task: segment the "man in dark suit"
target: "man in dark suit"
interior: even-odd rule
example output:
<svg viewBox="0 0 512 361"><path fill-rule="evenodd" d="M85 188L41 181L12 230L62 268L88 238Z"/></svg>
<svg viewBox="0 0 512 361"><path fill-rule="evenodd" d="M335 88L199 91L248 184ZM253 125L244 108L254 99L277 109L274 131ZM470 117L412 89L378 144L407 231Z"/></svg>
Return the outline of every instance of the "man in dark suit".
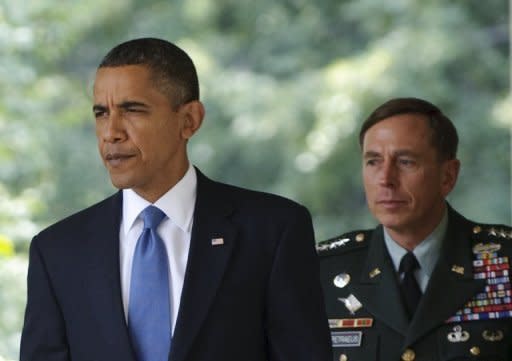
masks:
<svg viewBox="0 0 512 361"><path fill-rule="evenodd" d="M463 217L448 205L445 199L455 185L460 167L456 156L458 137L452 122L433 104L416 98L399 98L390 100L377 108L363 124L360 133L364 187L369 208L380 224L376 229L350 232L320 243L317 248L321 258L321 275L325 296L335 360L400 360L409 361L462 360L512 360L512 306L509 270L512 253L512 230L507 226L478 224Z"/></svg>
<svg viewBox="0 0 512 361"><path fill-rule="evenodd" d="M31 244L28 280L28 298L20 351L22 361L113 361L221 361L286 361L290 360L323 361L331 358L328 330L316 256L310 215L304 207L278 196L251 191L211 181L189 164L186 149L187 142L201 126L204 114L195 68L187 53L164 40L145 38L119 44L107 54L97 70L94 88L94 110L99 151L113 183L121 191L97 204L54 224L35 236Z"/></svg>

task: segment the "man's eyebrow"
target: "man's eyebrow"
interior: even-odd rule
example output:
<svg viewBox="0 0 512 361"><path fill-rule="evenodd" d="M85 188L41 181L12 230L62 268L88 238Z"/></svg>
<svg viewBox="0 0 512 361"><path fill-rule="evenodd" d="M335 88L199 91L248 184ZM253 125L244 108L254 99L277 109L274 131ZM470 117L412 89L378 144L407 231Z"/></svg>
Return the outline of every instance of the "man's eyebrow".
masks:
<svg viewBox="0 0 512 361"><path fill-rule="evenodd" d="M376 152L377 151L373 151L369 150L371 151L366 151L363 155L364 158L371 158L380 156L380 153Z"/></svg>
<svg viewBox="0 0 512 361"><path fill-rule="evenodd" d="M148 108L150 107L146 104L141 102L135 101L125 101L117 105L117 107L124 109L136 107Z"/></svg>
<svg viewBox="0 0 512 361"><path fill-rule="evenodd" d="M406 149L402 149L404 150L397 150L394 154L397 156L406 156L417 157L418 155L417 153L412 150Z"/></svg>
<svg viewBox="0 0 512 361"><path fill-rule="evenodd" d="M402 156L406 156L417 157L418 155L417 153L412 150L406 149L398 149L400 150L393 151L392 155L396 157ZM365 158L369 158L378 157L382 156L380 155L382 154L376 151L371 150L367 151L363 154L364 159Z"/></svg>
<svg viewBox="0 0 512 361"><path fill-rule="evenodd" d="M148 108L150 107L146 104L141 102L135 101L125 101L115 106L122 109L127 109L135 107L144 108ZM109 108L107 106L99 104L95 104L94 106L93 104L93 111L96 112L105 111Z"/></svg>
<svg viewBox="0 0 512 361"><path fill-rule="evenodd" d="M95 112L99 112L104 111L107 109L105 106L97 104L94 104L92 109L94 113Z"/></svg>

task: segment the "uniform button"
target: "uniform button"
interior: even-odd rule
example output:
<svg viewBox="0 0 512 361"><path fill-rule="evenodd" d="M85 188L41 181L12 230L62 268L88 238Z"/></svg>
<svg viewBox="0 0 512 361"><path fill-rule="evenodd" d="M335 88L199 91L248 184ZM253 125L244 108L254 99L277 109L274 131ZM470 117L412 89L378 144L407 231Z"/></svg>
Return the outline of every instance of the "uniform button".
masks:
<svg viewBox="0 0 512 361"><path fill-rule="evenodd" d="M415 352L411 349L406 349L403 353L401 357L402 360L405 361L413 361L415 358Z"/></svg>
<svg viewBox="0 0 512 361"><path fill-rule="evenodd" d="M346 354L341 354L339 358L339 361L348 361L348 356L347 358Z"/></svg>
<svg viewBox="0 0 512 361"><path fill-rule="evenodd" d="M475 356L481 355L480 354L480 348L476 346L475 346L470 349L470 353Z"/></svg>

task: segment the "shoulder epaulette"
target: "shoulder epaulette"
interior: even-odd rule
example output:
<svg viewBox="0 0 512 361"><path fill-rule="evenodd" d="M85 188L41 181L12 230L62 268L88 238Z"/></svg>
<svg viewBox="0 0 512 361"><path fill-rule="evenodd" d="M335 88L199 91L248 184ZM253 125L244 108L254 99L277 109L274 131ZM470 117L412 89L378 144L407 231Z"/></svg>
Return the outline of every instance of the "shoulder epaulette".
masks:
<svg viewBox="0 0 512 361"><path fill-rule="evenodd" d="M474 241L480 241L497 240L495 241L510 239L508 240L512 240L512 227L505 225L483 224L475 224L472 229L473 233L473 237L472 237Z"/></svg>
<svg viewBox="0 0 512 361"><path fill-rule="evenodd" d="M366 246L367 242L371 237L372 230L359 230L346 233L336 237L331 238L327 240L319 242L316 246L317 254L325 254L331 251L341 249L352 249L355 247Z"/></svg>

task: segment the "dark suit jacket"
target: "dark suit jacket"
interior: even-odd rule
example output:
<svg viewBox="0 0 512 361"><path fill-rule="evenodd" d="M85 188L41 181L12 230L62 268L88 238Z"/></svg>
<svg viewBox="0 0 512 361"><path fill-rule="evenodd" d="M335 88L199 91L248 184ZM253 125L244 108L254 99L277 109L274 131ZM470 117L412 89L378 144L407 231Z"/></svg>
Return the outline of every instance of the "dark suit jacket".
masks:
<svg viewBox="0 0 512 361"><path fill-rule="evenodd" d="M385 245L382 226L370 231L356 231L320 243L318 247L321 259L321 274L334 349L334 360L404 360L425 361L448 360L512 360L512 318L503 318L492 320L448 321L459 310L464 309L477 293L485 292L487 279L475 279L473 262L476 257L472 250L478 244L500 244L497 257L508 257L507 268L512 256L512 235L510 227L491 225L479 225L464 218L450 208L448 226L440 256L414 317L409 325L399 290L398 278ZM362 304L352 308L353 314L344 304L351 294ZM510 280L503 285L510 288ZM333 282L337 275L338 286ZM506 301L506 297L491 297L498 298Z"/></svg>
<svg viewBox="0 0 512 361"><path fill-rule="evenodd" d="M304 207L281 197L242 189L211 181L198 171L197 196L188 262L169 361L236 361L293 360L322 361L331 359L329 335L322 295L310 215ZM28 279L28 298L20 352L22 361L131 361L135 359L130 342L121 299L119 253L119 232L121 216L122 192L49 227L36 236L31 243ZM212 238L224 238L224 245L212 246Z"/></svg>

